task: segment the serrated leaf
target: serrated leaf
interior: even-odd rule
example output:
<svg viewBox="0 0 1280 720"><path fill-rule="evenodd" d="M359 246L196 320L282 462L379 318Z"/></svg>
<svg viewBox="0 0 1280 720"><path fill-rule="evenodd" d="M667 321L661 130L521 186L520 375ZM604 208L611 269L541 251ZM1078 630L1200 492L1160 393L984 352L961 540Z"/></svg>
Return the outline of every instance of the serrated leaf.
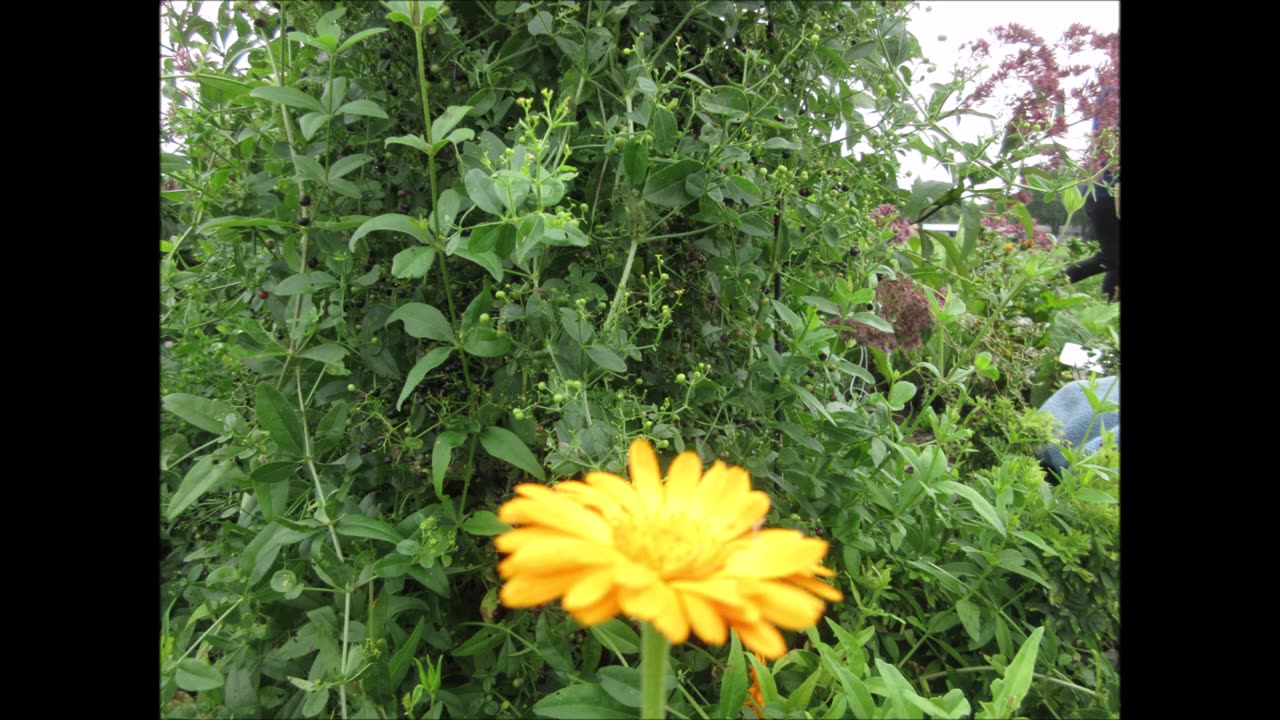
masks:
<svg viewBox="0 0 1280 720"><path fill-rule="evenodd" d="M597 345L592 345L586 349L587 355L598 365L604 369L619 373L625 373L627 368L625 361L615 353L607 348Z"/></svg>
<svg viewBox="0 0 1280 720"><path fill-rule="evenodd" d="M417 338L425 338L450 343L454 342L454 336L452 328L447 318L437 309L429 305L411 302L403 305L396 309L386 320L384 325L389 325L396 321L403 321L406 332L411 336Z"/></svg>
<svg viewBox="0 0 1280 720"><path fill-rule="evenodd" d="M644 199L648 202L665 207L677 209L686 205L694 200L685 187L685 181L688 176L702 169L698 162L686 159L679 161L652 174L644 185Z"/></svg>
<svg viewBox="0 0 1280 720"><path fill-rule="evenodd" d="M441 114L432 121L431 128L431 141L436 142L444 138L466 115L474 107L469 105L464 106L450 105Z"/></svg>
<svg viewBox="0 0 1280 720"><path fill-rule="evenodd" d="M505 461L522 469L541 480L545 480L545 472L533 454L521 439L510 431L496 426L491 426L482 431L479 437L480 442L484 450L494 457Z"/></svg>
<svg viewBox="0 0 1280 720"><path fill-rule="evenodd" d="M163 409L172 413L188 423L216 435L221 435L225 432L224 427L225 419L228 415L237 414L229 404L218 400L212 400L194 395L181 393L174 393L165 396L162 401Z"/></svg>
<svg viewBox="0 0 1280 720"><path fill-rule="evenodd" d="M295 88L271 86L256 87L250 92L250 96L289 106L325 114L326 110L319 100L314 97Z"/></svg>
<svg viewBox="0 0 1280 720"><path fill-rule="evenodd" d="M393 257L392 274L394 278L411 278L420 279L425 277L432 267L436 254L435 250L429 247L421 246L415 246L401 251Z"/></svg>
<svg viewBox="0 0 1280 720"><path fill-rule="evenodd" d="M485 536L493 536L509 531L513 527L498 519L497 515L487 509L476 512L462 524L462 529L472 535Z"/></svg>
<svg viewBox="0 0 1280 720"><path fill-rule="evenodd" d="M255 408L262 427L268 431L282 451L298 456L305 456L305 442L301 424L296 410L272 384L264 382L257 386Z"/></svg>
<svg viewBox="0 0 1280 720"><path fill-rule="evenodd" d="M415 364L408 373L396 404L397 411L401 408L403 401L414 391L425 376L432 370L447 360L453 349L448 347L438 347L429 352Z"/></svg>
<svg viewBox="0 0 1280 720"><path fill-rule="evenodd" d="M175 675L175 681L178 687L184 690L198 692L209 691L223 686L224 679L221 673L206 660L197 658L186 658L179 663Z"/></svg>

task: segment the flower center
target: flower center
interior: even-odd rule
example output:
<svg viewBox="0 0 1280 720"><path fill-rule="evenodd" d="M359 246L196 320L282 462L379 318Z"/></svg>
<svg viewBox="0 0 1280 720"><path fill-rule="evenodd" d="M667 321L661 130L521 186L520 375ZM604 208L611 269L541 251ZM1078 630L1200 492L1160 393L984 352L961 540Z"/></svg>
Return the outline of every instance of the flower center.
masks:
<svg viewBox="0 0 1280 720"><path fill-rule="evenodd" d="M685 517L662 516L638 519L626 515L610 518L615 548L630 559L654 570L665 580L684 579L698 579L711 573L720 563L721 547L711 540L697 523Z"/></svg>

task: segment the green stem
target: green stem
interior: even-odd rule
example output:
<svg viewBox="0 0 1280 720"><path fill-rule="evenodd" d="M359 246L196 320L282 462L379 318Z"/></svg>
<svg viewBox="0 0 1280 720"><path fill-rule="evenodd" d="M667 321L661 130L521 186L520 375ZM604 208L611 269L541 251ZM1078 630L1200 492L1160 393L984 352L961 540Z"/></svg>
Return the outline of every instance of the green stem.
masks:
<svg viewBox="0 0 1280 720"><path fill-rule="evenodd" d="M642 641L640 667L642 700L641 717L645 720L657 719L662 720L665 716L664 687L669 651L669 644L667 638L659 632L648 622L642 622Z"/></svg>

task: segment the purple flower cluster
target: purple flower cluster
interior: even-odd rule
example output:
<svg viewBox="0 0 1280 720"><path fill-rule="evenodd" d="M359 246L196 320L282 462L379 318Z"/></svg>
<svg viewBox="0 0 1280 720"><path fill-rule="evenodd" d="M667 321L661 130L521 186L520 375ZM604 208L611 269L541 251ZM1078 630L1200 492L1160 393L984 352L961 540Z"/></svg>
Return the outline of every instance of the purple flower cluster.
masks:
<svg viewBox="0 0 1280 720"><path fill-rule="evenodd" d="M898 208L890 203L883 203L872 212L871 218L881 230L887 226L894 231L893 242L897 244L905 244L909 238L917 236L918 232L914 226L902 216Z"/></svg>
<svg viewBox="0 0 1280 720"><path fill-rule="evenodd" d="M877 314L892 326L895 332L891 334L849 319L831 319L828 324L841 327L840 333L846 338L852 336L859 344L873 346L887 352L896 349L911 349L920 346L922 333L934 325L934 317L929 300L910 277L904 276L898 280L883 280L877 285L875 293L879 310Z"/></svg>
<svg viewBox="0 0 1280 720"><path fill-rule="evenodd" d="M1024 247L1030 247L1034 245L1045 250L1052 249L1053 245L1051 240L1041 228L1035 228L1032 237L1026 237L1024 229L1021 223L1004 217L992 215L986 215L981 218L982 225L1001 240L1020 243Z"/></svg>

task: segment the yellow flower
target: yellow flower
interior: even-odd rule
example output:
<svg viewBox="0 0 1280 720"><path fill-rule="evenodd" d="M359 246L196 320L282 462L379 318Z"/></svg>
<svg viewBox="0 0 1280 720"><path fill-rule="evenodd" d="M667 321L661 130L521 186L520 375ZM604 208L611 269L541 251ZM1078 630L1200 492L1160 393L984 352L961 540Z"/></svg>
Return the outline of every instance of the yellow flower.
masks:
<svg viewBox="0 0 1280 720"><path fill-rule="evenodd" d="M708 644L723 645L732 627L746 647L772 660L784 655L787 648L778 627L797 631L814 625L825 609L824 600L841 601L842 593L816 578L835 574L820 564L828 543L789 529L759 530L771 503L766 493L751 490L749 472L717 460L704 474L698 454L684 451L671 464L664 484L656 455L648 441L636 439L629 449L630 482L608 472L588 472L582 481L562 481L554 487L525 483L515 487L516 497L499 508L499 519L518 527L494 539L499 552L510 553L497 567L504 584L498 597L510 608L532 607L556 599L583 626L603 623L621 613L649 622L674 645L686 641L691 631Z"/></svg>

